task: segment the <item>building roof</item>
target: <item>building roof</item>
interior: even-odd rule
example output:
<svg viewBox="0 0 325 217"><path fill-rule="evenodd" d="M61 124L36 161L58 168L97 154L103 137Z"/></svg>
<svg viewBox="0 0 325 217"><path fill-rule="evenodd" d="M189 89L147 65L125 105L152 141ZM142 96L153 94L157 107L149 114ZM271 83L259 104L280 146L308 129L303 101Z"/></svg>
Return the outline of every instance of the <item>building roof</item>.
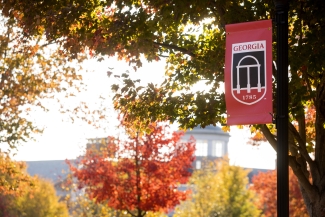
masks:
<svg viewBox="0 0 325 217"><path fill-rule="evenodd" d="M66 177L70 170L68 165L65 160L48 160L46 161L26 161L27 167L27 172L32 176L37 175L37 176L42 178L53 182L54 184L66 178ZM71 160L72 163L76 160Z"/></svg>
<svg viewBox="0 0 325 217"><path fill-rule="evenodd" d="M200 125L196 127L195 127L191 130L186 131L186 133L193 134L210 134L226 136L230 137L229 133L224 132L221 128L217 126L209 125L204 128L203 129Z"/></svg>

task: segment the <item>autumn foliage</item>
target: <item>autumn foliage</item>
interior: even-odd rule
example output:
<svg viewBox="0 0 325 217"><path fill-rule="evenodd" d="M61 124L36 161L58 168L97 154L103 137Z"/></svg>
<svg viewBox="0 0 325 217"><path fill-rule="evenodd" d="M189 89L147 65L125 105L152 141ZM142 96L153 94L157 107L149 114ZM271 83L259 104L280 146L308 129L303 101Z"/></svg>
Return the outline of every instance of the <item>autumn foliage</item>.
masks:
<svg viewBox="0 0 325 217"><path fill-rule="evenodd" d="M0 151L0 195L5 196L10 195L14 196L18 196L22 194L27 187L33 186L33 182L34 182L33 178L29 176L26 172L26 167L25 163L13 161L10 157L8 153Z"/></svg>
<svg viewBox="0 0 325 217"><path fill-rule="evenodd" d="M248 176L249 171L237 166L229 165L229 159L227 157L214 161L209 161L205 162L203 167L199 170L195 170L189 181L188 188L193 189L193 192L190 198L176 207L174 217L260 217L260 211L254 203L256 200L255 194L249 189L247 189L248 181Z"/></svg>
<svg viewBox="0 0 325 217"><path fill-rule="evenodd" d="M0 90L0 111L1 115L0 120L0 131L1 133L0 142L9 144L11 148L16 147L18 141L27 141L34 133L42 131L41 127L35 124L30 116L30 112L39 107L44 110L48 109L44 99L56 98L59 102L58 92L62 92L61 96L69 97L72 94L77 92L82 87L81 82L82 78L80 74L80 63L87 57L81 53L73 63L71 60L71 56L65 52L61 46L53 41L44 41L42 35L35 36L28 39L24 37L24 31L19 23L14 18L4 17L2 12L0 18ZM69 108L60 104L65 109Z"/></svg>
<svg viewBox="0 0 325 217"><path fill-rule="evenodd" d="M262 208L265 217L270 217L277 216L277 183L276 170L271 171L264 173L259 173L258 175L254 176L252 181L253 183L252 189L255 190L259 197L258 205L261 210ZM306 217L308 216L306 207L299 188L299 184L290 167L289 172L289 217Z"/></svg>
<svg viewBox="0 0 325 217"><path fill-rule="evenodd" d="M31 216L36 217L53 216L68 217L68 210L65 203L59 202L59 198L56 196L55 189L52 183L41 179L35 176L30 176L26 171L26 164L23 162L18 162L11 159L8 153L2 152L0 150L0 216L3 217Z"/></svg>
<svg viewBox="0 0 325 217"><path fill-rule="evenodd" d="M140 217L145 216L147 211L166 211L179 204L181 200L185 200L188 192L182 192L177 190L178 184L187 182L191 174L192 163L194 159L195 142L194 139L184 143L180 143L182 133L170 131L168 125L151 125L152 129L151 133L141 135L139 134L133 138L120 139L109 136L107 146L100 151L88 150L86 154L82 159L80 163L81 167L78 168L71 166L72 171L74 176L78 179L80 188L86 187L87 193L98 202L106 202L109 207L119 210L125 210L132 216Z"/></svg>
<svg viewBox="0 0 325 217"><path fill-rule="evenodd" d="M270 19L275 19L277 15L274 0L256 1L230 1L193 0L181 1L170 0L144 1L115 1L95 0L55 1L3 0L0 4L1 14L15 23L22 30L19 35L25 40L55 42L61 46L60 52L73 58L88 52L100 60L104 57L116 56L126 61L136 69L142 65L143 57L149 61L164 59L166 63L165 73L167 78L159 85L140 86L139 81L126 76L122 78L122 84L118 83L111 88L115 94L114 107L123 114L128 122L139 121L157 121L166 120L177 123L184 129L199 125L203 127L211 124L226 123L226 110L224 93L218 89L224 80L225 44L226 32L224 27L228 24ZM325 92L325 78L324 74L325 64L325 0L302 0L300 1L276 1L288 10L288 51L290 71L288 82L289 134L290 166L299 180L305 202L310 214L319 217L324 216L325 192L324 178L325 174L325 114L324 110ZM2 103L15 105L25 99L21 95L32 92L32 96L38 96L38 88L11 88L19 77L10 79L1 79L7 87ZM10 112L12 107L4 106L1 112L2 116L9 114L1 130L7 141L14 140L23 136L24 128L30 129L29 125L21 125L17 134L17 118L12 119ZM277 145L277 133L274 125L258 125L253 139L257 143L266 139L276 151ZM3 63L3 76L16 76L15 70L7 70L6 67L16 65L23 67L32 59L24 59L8 56ZM9 40L2 40L2 51L4 57L13 46L7 46ZM193 86L199 82L203 82L207 85L197 92ZM47 80L52 81L57 77L51 75ZM276 56L275 42L272 55ZM66 60L60 54L57 59ZM275 75L273 85L276 85L277 79ZM151 70L154 78L156 70ZM318 117L311 122L310 117ZM17 28L8 28L9 32ZM32 79L26 76L26 82ZM38 86L45 86L51 82ZM313 153L313 159L309 154ZM18 96L13 98L14 93Z"/></svg>

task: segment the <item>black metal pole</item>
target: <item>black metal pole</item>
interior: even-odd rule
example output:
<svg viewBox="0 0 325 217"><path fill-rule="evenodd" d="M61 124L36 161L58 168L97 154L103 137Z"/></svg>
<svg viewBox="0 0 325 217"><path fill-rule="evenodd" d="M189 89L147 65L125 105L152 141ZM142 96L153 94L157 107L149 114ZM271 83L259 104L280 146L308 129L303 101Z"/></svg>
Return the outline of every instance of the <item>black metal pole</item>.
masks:
<svg viewBox="0 0 325 217"><path fill-rule="evenodd" d="M288 0L274 0L275 4L276 21L277 31L277 104L276 108L277 118L276 122L277 132L277 209L278 217L289 217L289 189L288 166Z"/></svg>

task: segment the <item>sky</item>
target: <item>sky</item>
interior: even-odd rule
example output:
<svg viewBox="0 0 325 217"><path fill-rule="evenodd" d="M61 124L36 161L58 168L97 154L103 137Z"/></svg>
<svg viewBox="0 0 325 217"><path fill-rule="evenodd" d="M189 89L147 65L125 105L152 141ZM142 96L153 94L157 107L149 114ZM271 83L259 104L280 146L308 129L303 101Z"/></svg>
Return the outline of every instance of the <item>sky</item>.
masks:
<svg viewBox="0 0 325 217"><path fill-rule="evenodd" d="M100 123L101 128L96 128L80 120L73 121L60 113L57 108L57 103L53 101L47 102L50 108L49 112L40 111L36 111L31 114L32 118L38 126L44 127L44 134L36 135L35 139L22 144L18 147L18 151L15 152L14 159L24 161L49 160L54 160L73 159L82 154L85 148L87 142L87 138L101 138L116 133L115 128L116 122L111 102L109 99L112 94L110 89L111 83L118 83L119 79L112 75L108 78L107 71L109 70L116 74L120 74L129 70L133 78L139 78L143 84L150 82L157 83L163 80L164 74L164 61L147 63L135 73L126 63L118 61L114 58L111 58L99 63L93 60L87 62L84 66L85 71L81 72L88 89L80 93L75 97L64 99L67 104L73 104L79 101L85 101L94 108L100 105L107 108L107 115L111 117ZM230 138L228 146L230 160L231 164L238 165L247 168L275 169L275 164L276 154L269 144L264 143L257 147L247 144L249 137L249 131L235 127L231 127ZM98 100L102 97L102 101Z"/></svg>

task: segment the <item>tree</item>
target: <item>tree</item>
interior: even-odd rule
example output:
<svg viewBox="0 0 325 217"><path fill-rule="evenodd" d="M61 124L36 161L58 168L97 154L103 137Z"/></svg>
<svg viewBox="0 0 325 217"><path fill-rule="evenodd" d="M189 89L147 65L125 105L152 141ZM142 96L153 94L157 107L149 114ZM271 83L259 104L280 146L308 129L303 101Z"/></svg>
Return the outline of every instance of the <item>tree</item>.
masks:
<svg viewBox="0 0 325 217"><path fill-rule="evenodd" d="M26 165L22 162L12 161L7 153L0 152L0 181L1 179L0 188L0 216L9 217L21 216L46 217L53 217L57 216L63 217L68 216L68 210L64 203L57 202L59 199L56 194L53 184L35 177L28 175L26 171Z"/></svg>
<svg viewBox="0 0 325 217"><path fill-rule="evenodd" d="M34 179L27 174L26 173L26 167L25 163L12 161L7 153L3 152L0 152L0 216L5 216L5 217L9 215L7 207L9 207L13 200L18 197L24 194L26 190L34 185Z"/></svg>
<svg viewBox="0 0 325 217"><path fill-rule="evenodd" d="M41 179L37 179L34 188L29 189L21 196L16 198L15 201L10 209L11 216L24 216L29 217L27 216L40 217L69 217L68 210L67 206L64 202L59 202L59 198L56 194L54 187L52 183Z"/></svg>
<svg viewBox="0 0 325 217"><path fill-rule="evenodd" d="M72 93L76 93L81 86L79 82L82 78L78 71L78 61L85 59L86 55L80 54L76 61L71 62L70 55L65 52L61 46L44 40L42 35L28 38L24 38L24 31L14 19L5 17L1 13L0 20L0 38L1 42L0 49L0 69L1 73L0 78L0 111L1 115L0 120L0 142L9 144L11 148L15 148L18 141L26 141L33 133L41 131L40 127L35 125L28 116L30 111L36 108L41 108L46 110L48 108L44 104L44 98L54 98L55 93L64 92L66 93L61 95L68 97Z"/></svg>
<svg viewBox="0 0 325 217"><path fill-rule="evenodd" d="M3 195L19 195L23 193L22 189L24 189L23 185L32 186L33 186L33 180L26 172L26 167L25 163L21 162L17 162L10 159L10 157L8 153L2 152L0 150L0 194Z"/></svg>
<svg viewBox="0 0 325 217"><path fill-rule="evenodd" d="M176 207L175 217L188 217L192 216L199 217L215 216L226 217L232 216L233 217L240 217L245 216L249 217L260 216L260 212L254 204L255 200L255 194L247 188L248 184L248 171L236 166L230 166L227 159L223 159L218 161L206 163L204 168L200 170L196 170L190 180L189 186L193 192L192 197L182 203Z"/></svg>
<svg viewBox="0 0 325 217"><path fill-rule="evenodd" d="M107 206L117 210L126 211L130 216L139 217L143 217L149 212L167 211L177 205L181 200L185 200L188 193L177 190L178 184L186 182L191 174L192 163L194 159L194 155L195 143L193 139L180 145L180 139L183 133L171 132L166 124L151 125L152 130L149 134L139 132L126 139L122 139L109 137L107 147L100 151L88 150L86 154L80 162L81 167L78 168L71 165L72 174L78 179L80 189L85 187L90 199L94 199L98 202L102 202L107 203Z"/></svg>
<svg viewBox="0 0 325 217"><path fill-rule="evenodd" d="M69 207L70 212L70 216L75 217L126 217L131 216L126 212L128 211L115 210L107 206L108 205L104 202L100 203L98 201L97 203L95 199L90 199L88 195L86 194L78 194L75 198L71 199L70 196L66 199L66 201ZM166 215L160 214L162 213L152 212L148 212L145 217L166 217Z"/></svg>
<svg viewBox="0 0 325 217"><path fill-rule="evenodd" d="M128 216L122 212L117 211L110 208L105 204L96 202L95 199L89 199L88 195L84 194L86 195L81 195L76 198L76 200L70 202L70 204L71 216L80 217L107 217L111 216L126 217Z"/></svg>
<svg viewBox="0 0 325 217"><path fill-rule="evenodd" d="M276 204L277 199L276 190L277 186L276 181L277 180L276 175L276 170L263 173L261 172L253 177L252 181L252 185L251 189L257 193L259 200L257 204L259 208L263 210L263 214L267 217L276 216L277 212ZM299 188L299 184L297 179L294 175L292 170L290 168L289 173L289 215L293 217L305 217L309 216L307 212L306 206L303 199Z"/></svg>
<svg viewBox="0 0 325 217"><path fill-rule="evenodd" d="M129 123L139 119L146 123L158 120L168 120L179 123L183 128L188 128L226 122L225 117L226 110L224 100L224 94L217 91L223 81L224 66L225 24L274 18L274 2L270 0L262 1L241 0L237 1L190 0L185 2L176 0L158 1L80 1L69 2L61 1L56 2L22 1L2 1L0 6L4 15L15 19L24 30L24 38L45 34L48 41L60 39L67 51L76 54L89 48L91 54L112 56L117 55L136 67L141 66L141 54L149 61L166 57L166 81L158 86L150 85L146 87L138 86L137 82L125 77L123 86L114 85L113 89L117 92L115 99L115 108L124 114L129 114L125 117ZM307 209L311 216L323 216L325 200L325 182L323 178L325 174L325 129L323 125L325 121L324 103L325 97L325 79L324 75L325 61L325 31L324 24L325 2L321 0L289 1L289 63L290 69L289 96L289 164L298 179ZM273 125L258 125L253 127L262 133L276 151L276 131ZM191 92L191 86L201 80L206 80L207 85L204 91ZM313 122L308 121L309 109L315 109L315 118ZM315 158L309 157L311 152Z"/></svg>
<svg viewBox="0 0 325 217"><path fill-rule="evenodd" d="M64 199L65 202L69 208L69 212L70 216L75 217L126 217L131 216L124 210L116 210L112 208L107 205L106 201L99 202L94 198L90 199L89 195L82 189L78 189L78 181L73 177L71 173L69 173L66 180L61 184L62 189L69 192ZM157 212L147 212L145 217L167 217L165 214Z"/></svg>

